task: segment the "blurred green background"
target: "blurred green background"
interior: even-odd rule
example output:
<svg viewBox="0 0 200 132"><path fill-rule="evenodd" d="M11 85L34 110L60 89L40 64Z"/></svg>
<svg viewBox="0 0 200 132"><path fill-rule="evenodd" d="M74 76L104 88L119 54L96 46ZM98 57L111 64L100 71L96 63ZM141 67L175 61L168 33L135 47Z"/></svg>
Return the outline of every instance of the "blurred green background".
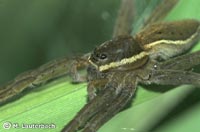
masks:
<svg viewBox="0 0 200 132"><path fill-rule="evenodd" d="M96 46L106 40L111 39L112 31L120 0L109 1L105 0L98 1L88 0L81 1L79 0L12 0L0 0L0 84L13 78L18 74L24 71L35 68L48 61L59 57L76 55L90 51Z"/></svg>
<svg viewBox="0 0 200 132"><path fill-rule="evenodd" d="M98 1L88 0L81 1L75 0L22 0L0 0L0 70L0 84L6 81L14 78L17 74L29 69L33 69L50 60L64 56L72 56L75 54L81 54L89 51L102 42L111 38L113 27L119 6L120 0L107 1L105 0ZM132 107L120 113L107 123L98 131L103 132L111 131L120 132L147 132L151 131L160 132L186 132L190 131L195 132L199 132L200 128L199 124L200 120L200 102L200 91L197 87L196 89L189 86L184 86L161 94L149 89L143 89L139 87L135 100ZM62 104L58 107L54 107L57 102L54 105L53 102L49 103L53 106L46 107L44 103L40 108L31 110L25 114L30 115L33 110L32 116L39 111L43 110L49 114L52 107L57 110L55 117L57 122L66 122L64 121L60 121L60 117L65 117L67 111L68 117L73 115L67 110L72 108L75 114L85 101L85 94L82 90L80 95L73 94L67 97L68 100L65 99L61 100ZM169 20L175 20L187 18L194 18L200 20L200 0L180 0L180 2L169 15L166 19ZM196 45L194 50L200 50L200 45ZM35 92L34 98L43 91ZM76 103L77 107L69 107L73 104L69 102ZM199 72L199 65L194 70ZM7 111L6 106L1 109ZM59 111L64 104L65 108ZM22 114L20 119L23 119L24 115ZM52 117L46 117L48 121ZM22 98L20 103L24 103ZM81 95L82 98L76 98ZM162 89L166 87L160 86ZM13 109L17 108L13 105Z"/></svg>

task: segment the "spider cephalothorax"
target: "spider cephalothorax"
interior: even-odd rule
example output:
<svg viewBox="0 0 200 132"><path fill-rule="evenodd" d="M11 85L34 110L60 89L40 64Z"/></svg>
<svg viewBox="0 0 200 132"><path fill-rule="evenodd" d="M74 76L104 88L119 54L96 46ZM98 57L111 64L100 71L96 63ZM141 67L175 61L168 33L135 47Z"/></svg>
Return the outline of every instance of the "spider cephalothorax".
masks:
<svg viewBox="0 0 200 132"><path fill-rule="evenodd" d="M140 66L146 62L147 58L148 58L146 53L142 52L142 48L140 46L135 40L133 37L129 36L119 36L119 37L112 39L114 40L107 41L100 45L99 47L95 48L88 61L100 71L103 72L107 71L120 70L128 70L136 68ZM140 63L136 63L139 61L140 61Z"/></svg>
<svg viewBox="0 0 200 132"><path fill-rule="evenodd" d="M119 70L128 70L137 68L141 66L146 63L146 62L149 57L156 60L156 59L160 58L165 60L169 58L180 54L184 52L194 45L198 40L200 35L199 34L200 31L199 22L194 20L185 20L181 21L165 23L159 23L151 25L136 35L136 37L126 36L120 36L109 41L107 41L100 45L99 47L95 48L88 61L100 71L105 71L110 70L108 71Z"/></svg>

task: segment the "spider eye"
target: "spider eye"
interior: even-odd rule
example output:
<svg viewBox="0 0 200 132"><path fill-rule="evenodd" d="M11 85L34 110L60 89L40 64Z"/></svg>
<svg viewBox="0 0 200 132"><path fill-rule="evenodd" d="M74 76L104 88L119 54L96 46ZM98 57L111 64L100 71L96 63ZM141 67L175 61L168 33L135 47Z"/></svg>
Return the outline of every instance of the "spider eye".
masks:
<svg viewBox="0 0 200 132"><path fill-rule="evenodd" d="M107 55L105 54L101 54L100 57L100 59L106 59L107 57Z"/></svg>
<svg viewBox="0 0 200 132"><path fill-rule="evenodd" d="M107 57L108 56L104 53L100 54L97 54L97 57L102 60L106 59Z"/></svg>

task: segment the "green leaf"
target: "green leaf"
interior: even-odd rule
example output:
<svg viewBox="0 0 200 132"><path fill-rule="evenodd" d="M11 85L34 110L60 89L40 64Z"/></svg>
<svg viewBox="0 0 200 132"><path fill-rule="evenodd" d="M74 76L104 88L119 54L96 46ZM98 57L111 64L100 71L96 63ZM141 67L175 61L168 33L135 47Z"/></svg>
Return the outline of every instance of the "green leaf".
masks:
<svg viewBox="0 0 200 132"><path fill-rule="evenodd" d="M1 113L0 118L1 126L5 123L6 122L14 123L13 125L19 124L19 128L17 129L9 129L12 131L27 131L27 129L21 129L22 125L25 124L49 124L54 125L57 127L54 129L49 129L47 130L50 131L59 131L76 113L86 102L86 84L76 85L71 84L69 78L63 78L54 81L46 85L37 88L24 95L24 96L17 100L13 102L9 103L5 105L0 108ZM29 131L38 131L38 129L30 129ZM0 127L0 131L7 131ZM39 129L41 131L46 131L47 129Z"/></svg>

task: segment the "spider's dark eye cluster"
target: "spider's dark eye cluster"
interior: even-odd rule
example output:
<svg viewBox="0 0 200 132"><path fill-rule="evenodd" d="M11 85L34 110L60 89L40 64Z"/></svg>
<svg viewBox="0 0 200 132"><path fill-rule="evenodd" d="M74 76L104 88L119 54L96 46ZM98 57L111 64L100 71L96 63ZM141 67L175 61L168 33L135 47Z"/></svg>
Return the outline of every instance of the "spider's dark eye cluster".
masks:
<svg viewBox="0 0 200 132"><path fill-rule="evenodd" d="M106 59L107 57L108 56L104 53L100 53L102 54L96 54L96 57L102 60Z"/></svg>

